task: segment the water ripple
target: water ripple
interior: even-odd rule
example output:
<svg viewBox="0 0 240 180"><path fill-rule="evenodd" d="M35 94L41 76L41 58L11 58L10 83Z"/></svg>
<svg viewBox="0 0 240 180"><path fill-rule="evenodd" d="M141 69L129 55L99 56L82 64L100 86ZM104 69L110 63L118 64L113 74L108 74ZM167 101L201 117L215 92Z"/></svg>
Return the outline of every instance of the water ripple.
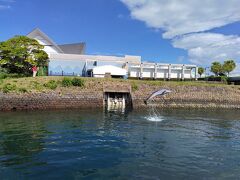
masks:
<svg viewBox="0 0 240 180"><path fill-rule="evenodd" d="M240 166L240 119L239 121L240 113L235 111L199 111L177 110L162 110L158 111L151 109L146 110L134 111L127 114L109 114L99 110L81 111L72 111L22 112L0 113L0 177L4 179L99 179L219 179L229 178L236 179L240 176L239 168Z"/></svg>

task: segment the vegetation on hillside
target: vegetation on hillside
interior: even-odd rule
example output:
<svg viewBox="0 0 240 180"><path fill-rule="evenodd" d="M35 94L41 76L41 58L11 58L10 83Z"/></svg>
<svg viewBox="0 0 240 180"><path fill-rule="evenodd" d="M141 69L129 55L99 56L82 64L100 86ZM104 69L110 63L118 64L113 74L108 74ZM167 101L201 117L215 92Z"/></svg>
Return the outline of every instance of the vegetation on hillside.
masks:
<svg viewBox="0 0 240 180"><path fill-rule="evenodd" d="M23 78L14 78L0 79L0 92L7 93L13 92L14 93L26 93L45 92L52 91L58 89L61 91L62 88L72 89L73 88L79 88L81 89L85 87L85 80L81 78L75 77L76 78L60 77L40 77L34 78L30 77L27 77ZM70 84L68 86L64 86L67 78Z"/></svg>
<svg viewBox="0 0 240 180"><path fill-rule="evenodd" d="M131 86L133 92L137 91L141 91L142 87L152 86L161 87L169 87L169 88L177 86L226 86L226 84L211 83L196 81L171 81L149 80L129 80L115 79L93 78L67 77L38 77L34 78L30 77L23 78L9 78L0 80L0 92L7 93L32 93L47 92L54 91L59 93L66 92L70 93L74 92L78 92L83 89L88 90L102 90L103 86L111 83L118 84L118 83L125 84Z"/></svg>

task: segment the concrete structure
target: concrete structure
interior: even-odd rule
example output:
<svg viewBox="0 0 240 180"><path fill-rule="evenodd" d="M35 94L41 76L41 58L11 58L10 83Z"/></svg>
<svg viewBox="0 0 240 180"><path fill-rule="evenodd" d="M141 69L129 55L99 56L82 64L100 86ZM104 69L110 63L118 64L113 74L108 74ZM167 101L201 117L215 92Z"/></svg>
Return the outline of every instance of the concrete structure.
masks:
<svg viewBox="0 0 240 180"><path fill-rule="evenodd" d="M131 74L128 76L133 77L140 78L140 79L144 78L159 79L169 79L167 80L174 79L183 79L181 80L188 79L196 79L197 75L197 66L193 65L175 64L171 64L153 63L142 63L138 65L134 65L130 66L129 73Z"/></svg>
<svg viewBox="0 0 240 180"><path fill-rule="evenodd" d="M128 62L139 64L137 63L141 63L141 61L140 57L136 56L126 56L122 57L112 56L89 55L64 54L56 54L50 53L49 56L50 60L49 65L49 75L73 75L84 76L91 76L91 72L95 67L100 66L110 65L115 66L123 69Z"/></svg>
<svg viewBox="0 0 240 180"><path fill-rule="evenodd" d="M129 56L129 55L118 57L120 56L113 56L91 55L85 55L86 44L84 43L58 45L39 29L35 29L30 33L26 36L38 40L40 44L44 45L44 49L49 55L49 65L48 70L49 75L73 76L92 76L93 69L98 66L104 66L109 65L124 69L127 71L128 77L133 78L137 78L141 79L145 78L158 79L183 79L181 80L190 79L197 79L197 65L173 64L167 64L143 62L142 61L140 56ZM112 76L120 77L123 75L121 74L112 74Z"/></svg>
<svg viewBox="0 0 240 180"><path fill-rule="evenodd" d="M108 74L114 77L114 76L117 77L122 77L122 78L127 75L127 70L125 69L110 65L106 65L104 66L98 66L93 68L92 73L92 77L106 77L107 73Z"/></svg>

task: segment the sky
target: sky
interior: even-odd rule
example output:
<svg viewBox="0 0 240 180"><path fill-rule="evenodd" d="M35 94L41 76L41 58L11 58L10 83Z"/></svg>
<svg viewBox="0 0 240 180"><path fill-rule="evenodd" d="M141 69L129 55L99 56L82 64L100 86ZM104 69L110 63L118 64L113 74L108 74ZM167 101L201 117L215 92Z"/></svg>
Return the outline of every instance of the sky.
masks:
<svg viewBox="0 0 240 180"><path fill-rule="evenodd" d="M58 44L81 42L87 42L87 54L116 55L120 56L125 55L140 55L144 61L148 61L164 63L181 63L195 64L206 67L210 65L213 61L223 61L229 59L233 59L239 64L238 68L235 72L240 71L240 0L143 0L43 0L0 0L0 41L4 41L16 35L25 35L37 27L39 28Z"/></svg>

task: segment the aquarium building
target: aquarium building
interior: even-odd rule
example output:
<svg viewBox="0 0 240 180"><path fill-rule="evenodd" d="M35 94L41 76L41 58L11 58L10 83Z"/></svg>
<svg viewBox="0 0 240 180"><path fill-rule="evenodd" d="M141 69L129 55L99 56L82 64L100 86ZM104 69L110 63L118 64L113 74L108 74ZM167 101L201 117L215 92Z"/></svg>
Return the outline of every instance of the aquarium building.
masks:
<svg viewBox="0 0 240 180"><path fill-rule="evenodd" d="M132 56L128 55L122 56L113 56L93 55L89 55L85 54L86 47L86 43L62 44L57 44L44 33L39 29L35 29L27 35L30 38L36 39L38 42L44 46L44 50L48 53L49 59L48 72L49 76L72 76L95 77L105 77L107 76L124 78L125 77L143 79L197 79L197 65L179 64L153 63L147 62L142 62L141 56Z"/></svg>

